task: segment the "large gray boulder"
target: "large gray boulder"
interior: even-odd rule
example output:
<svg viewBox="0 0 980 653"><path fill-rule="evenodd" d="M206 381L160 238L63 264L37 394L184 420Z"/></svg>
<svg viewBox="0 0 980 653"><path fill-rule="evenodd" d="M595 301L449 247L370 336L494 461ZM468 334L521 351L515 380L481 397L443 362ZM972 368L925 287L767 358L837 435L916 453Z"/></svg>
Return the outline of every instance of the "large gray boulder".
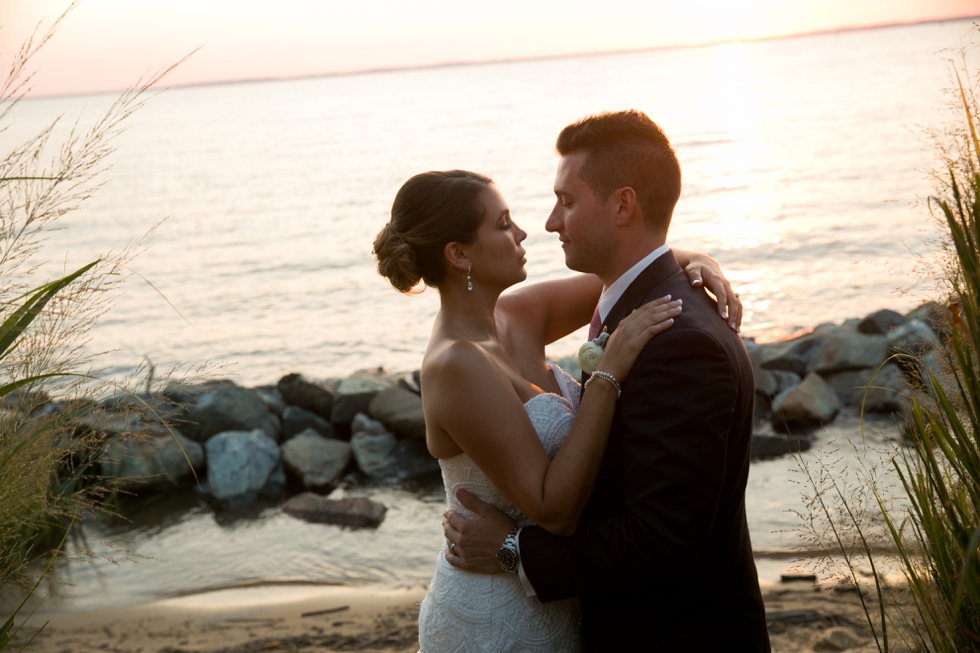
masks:
<svg viewBox="0 0 980 653"><path fill-rule="evenodd" d="M139 416L129 413L118 413L101 410L94 410L84 412L76 417L74 423L81 432L91 432L103 434L109 437L120 436L138 431L141 427Z"/></svg>
<svg viewBox="0 0 980 653"><path fill-rule="evenodd" d="M889 333L887 345L889 354L896 355L911 355L917 357L923 356L928 352L940 346L940 340L931 327L924 321L920 319L912 319Z"/></svg>
<svg viewBox="0 0 980 653"><path fill-rule="evenodd" d="M208 440L205 446L207 458L209 491L216 498L227 502L246 503L253 500L264 490L271 479L274 485L278 480L273 473L280 468L280 451L275 442L260 429L248 431L227 431L215 435Z"/></svg>
<svg viewBox="0 0 980 653"><path fill-rule="evenodd" d="M910 321L915 320L920 320L924 322L938 335L942 337L948 337L950 333L950 314L947 308L941 304L931 301L927 301L906 314L906 319Z"/></svg>
<svg viewBox="0 0 980 653"><path fill-rule="evenodd" d="M825 337L813 357L807 365L807 372L814 372L825 375L835 372L873 367L877 367L887 359L887 337L883 335L870 335L853 332L838 331Z"/></svg>
<svg viewBox="0 0 980 653"><path fill-rule="evenodd" d="M763 459L779 457L787 454L805 451L810 449L812 445L811 440L807 437L764 434L753 434L752 438L750 455L752 459Z"/></svg>
<svg viewBox="0 0 980 653"><path fill-rule="evenodd" d="M197 402L190 410L180 428L183 433L198 442L205 442L216 434L227 431L250 431L254 429L260 430L269 438L276 442L280 434L279 419L270 412L265 402L258 392L246 388L225 386L199 395Z"/></svg>
<svg viewBox="0 0 980 653"><path fill-rule="evenodd" d="M788 432L805 431L831 422L840 410L840 401L832 388L817 373L809 373L799 385L788 389L777 395L772 404L772 426L778 431Z"/></svg>
<svg viewBox="0 0 980 653"><path fill-rule="evenodd" d="M298 374L292 373L281 378L277 385L286 403L301 408L327 420L331 418L334 396L334 390L308 381Z"/></svg>
<svg viewBox="0 0 980 653"><path fill-rule="evenodd" d="M199 444L185 437L176 430L157 425L147 425L139 432L113 438L100 457L100 466L103 475L120 479L126 488L165 488L175 486L196 472L200 475L205 461L204 448Z"/></svg>
<svg viewBox="0 0 980 653"><path fill-rule="evenodd" d="M286 440L308 429L312 429L324 437L333 437L334 433L331 424L320 416L296 406L286 406L282 414L282 439Z"/></svg>
<svg viewBox="0 0 980 653"><path fill-rule="evenodd" d="M887 335L892 329L899 327L906 323L907 319L901 314L889 309L882 309L871 313L860 322L857 329L860 333L867 334L883 334Z"/></svg>
<svg viewBox="0 0 980 653"><path fill-rule="evenodd" d="M381 370L362 370L343 380L338 387L334 396L330 421L335 424L349 425L358 412L367 412L370 402L379 392L393 386L397 385L397 380L387 375Z"/></svg>
<svg viewBox="0 0 980 653"><path fill-rule="evenodd" d="M311 428L292 438L283 444L281 449L283 462L286 471L300 480L306 489L323 492L331 489L346 467L351 457L351 447L349 443L325 438Z"/></svg>
<svg viewBox="0 0 980 653"><path fill-rule="evenodd" d="M878 413L888 413L901 412L908 407L909 402L907 398L909 387L906 379L897 365L890 363L884 366L875 374L875 369L869 369L839 372L826 376L825 380L834 390L845 406L858 407L865 401L864 407L867 412ZM867 400L863 399L869 384L873 387L867 390Z"/></svg>
<svg viewBox="0 0 980 653"><path fill-rule="evenodd" d="M424 440L411 438L399 440L392 434L385 430L383 423L373 420L362 414L358 414L352 423L351 451L361 470L375 481L392 481L418 477L440 471L438 461L428 453Z"/></svg>
<svg viewBox="0 0 980 653"><path fill-rule="evenodd" d="M763 369L756 373L755 380L755 387L756 393L765 395L770 398L774 397L781 392L797 385L801 382L801 377L795 373L782 370L769 370Z"/></svg>
<svg viewBox="0 0 980 653"><path fill-rule="evenodd" d="M394 451L398 441L393 434L387 432L381 433L372 433L364 431L353 434L350 443L351 451L360 469L370 476L378 478L384 476L387 469L392 462Z"/></svg>
<svg viewBox="0 0 980 653"><path fill-rule="evenodd" d="M755 342L753 338L742 337L742 341L750 360L754 372L757 374L762 370L763 356L763 347Z"/></svg>
<svg viewBox="0 0 980 653"><path fill-rule="evenodd" d="M762 369L788 371L801 376L806 373L806 367L820 345L820 338L810 334L783 342L761 344L762 352Z"/></svg>
<svg viewBox="0 0 980 653"><path fill-rule="evenodd" d="M276 386L265 385L263 386L258 386L253 389L263 401L270 412L281 417L282 413L285 409L287 404L281 393Z"/></svg>
<svg viewBox="0 0 980 653"><path fill-rule="evenodd" d="M402 437L424 440L426 436L425 421L421 397L414 393L401 387L391 387L383 390L373 397L368 407L368 415L372 418L383 423L393 432Z"/></svg>
<svg viewBox="0 0 980 653"><path fill-rule="evenodd" d="M305 492L290 499L283 504L282 509L285 513L303 520L316 523L327 523L355 527L377 527L384 520L386 509L384 505L362 497L336 499L332 499L310 492Z"/></svg>

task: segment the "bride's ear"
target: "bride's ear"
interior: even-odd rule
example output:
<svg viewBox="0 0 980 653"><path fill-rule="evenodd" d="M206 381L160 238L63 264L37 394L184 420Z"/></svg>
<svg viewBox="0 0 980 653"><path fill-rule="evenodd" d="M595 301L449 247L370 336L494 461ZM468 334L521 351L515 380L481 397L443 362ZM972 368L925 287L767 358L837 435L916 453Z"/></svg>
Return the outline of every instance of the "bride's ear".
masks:
<svg viewBox="0 0 980 653"><path fill-rule="evenodd" d="M459 243L453 242L448 242L444 248L444 256L447 262L450 267L460 271L467 271L470 265L468 257L463 248Z"/></svg>

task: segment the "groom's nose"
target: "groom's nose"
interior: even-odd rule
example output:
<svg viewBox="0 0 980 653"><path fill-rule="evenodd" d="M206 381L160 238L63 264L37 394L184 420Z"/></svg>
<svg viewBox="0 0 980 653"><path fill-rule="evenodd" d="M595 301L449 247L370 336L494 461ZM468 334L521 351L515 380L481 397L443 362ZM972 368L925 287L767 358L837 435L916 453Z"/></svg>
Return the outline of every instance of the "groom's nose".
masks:
<svg viewBox="0 0 980 653"><path fill-rule="evenodd" d="M556 202L556 204L548 218L545 224L546 231L551 232L558 232L563 226L560 209L561 207L560 202Z"/></svg>

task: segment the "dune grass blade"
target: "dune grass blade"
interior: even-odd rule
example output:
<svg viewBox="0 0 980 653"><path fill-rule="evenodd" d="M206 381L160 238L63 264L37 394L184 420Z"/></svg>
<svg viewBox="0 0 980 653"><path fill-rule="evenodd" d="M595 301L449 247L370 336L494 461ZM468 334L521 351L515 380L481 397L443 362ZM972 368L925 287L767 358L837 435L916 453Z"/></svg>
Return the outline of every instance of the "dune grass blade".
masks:
<svg viewBox="0 0 980 653"><path fill-rule="evenodd" d="M44 285L34 291L26 302L0 325L0 357L4 356L33 321L41 311L60 290L90 270L100 262L97 260L64 277Z"/></svg>

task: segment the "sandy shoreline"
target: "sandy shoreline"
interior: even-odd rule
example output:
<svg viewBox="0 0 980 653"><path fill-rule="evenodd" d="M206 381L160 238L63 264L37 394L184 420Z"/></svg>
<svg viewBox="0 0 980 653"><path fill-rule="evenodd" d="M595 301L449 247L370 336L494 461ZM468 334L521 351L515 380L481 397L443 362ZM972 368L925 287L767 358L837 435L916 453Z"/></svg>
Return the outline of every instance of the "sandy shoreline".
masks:
<svg viewBox="0 0 980 653"><path fill-rule="evenodd" d="M79 653L95 650L129 653L247 653L255 651L353 651L399 653L418 651L417 630L418 605L425 596L425 588L391 589L365 587L288 585L223 590L191 595L128 608L81 612L39 612L31 622L35 627L50 622L33 643L32 649L54 653ZM875 651L856 593L817 587L806 581L782 584L765 584L763 589L774 652L800 653L818 650ZM828 649L819 644L830 636L852 644L844 649Z"/></svg>

